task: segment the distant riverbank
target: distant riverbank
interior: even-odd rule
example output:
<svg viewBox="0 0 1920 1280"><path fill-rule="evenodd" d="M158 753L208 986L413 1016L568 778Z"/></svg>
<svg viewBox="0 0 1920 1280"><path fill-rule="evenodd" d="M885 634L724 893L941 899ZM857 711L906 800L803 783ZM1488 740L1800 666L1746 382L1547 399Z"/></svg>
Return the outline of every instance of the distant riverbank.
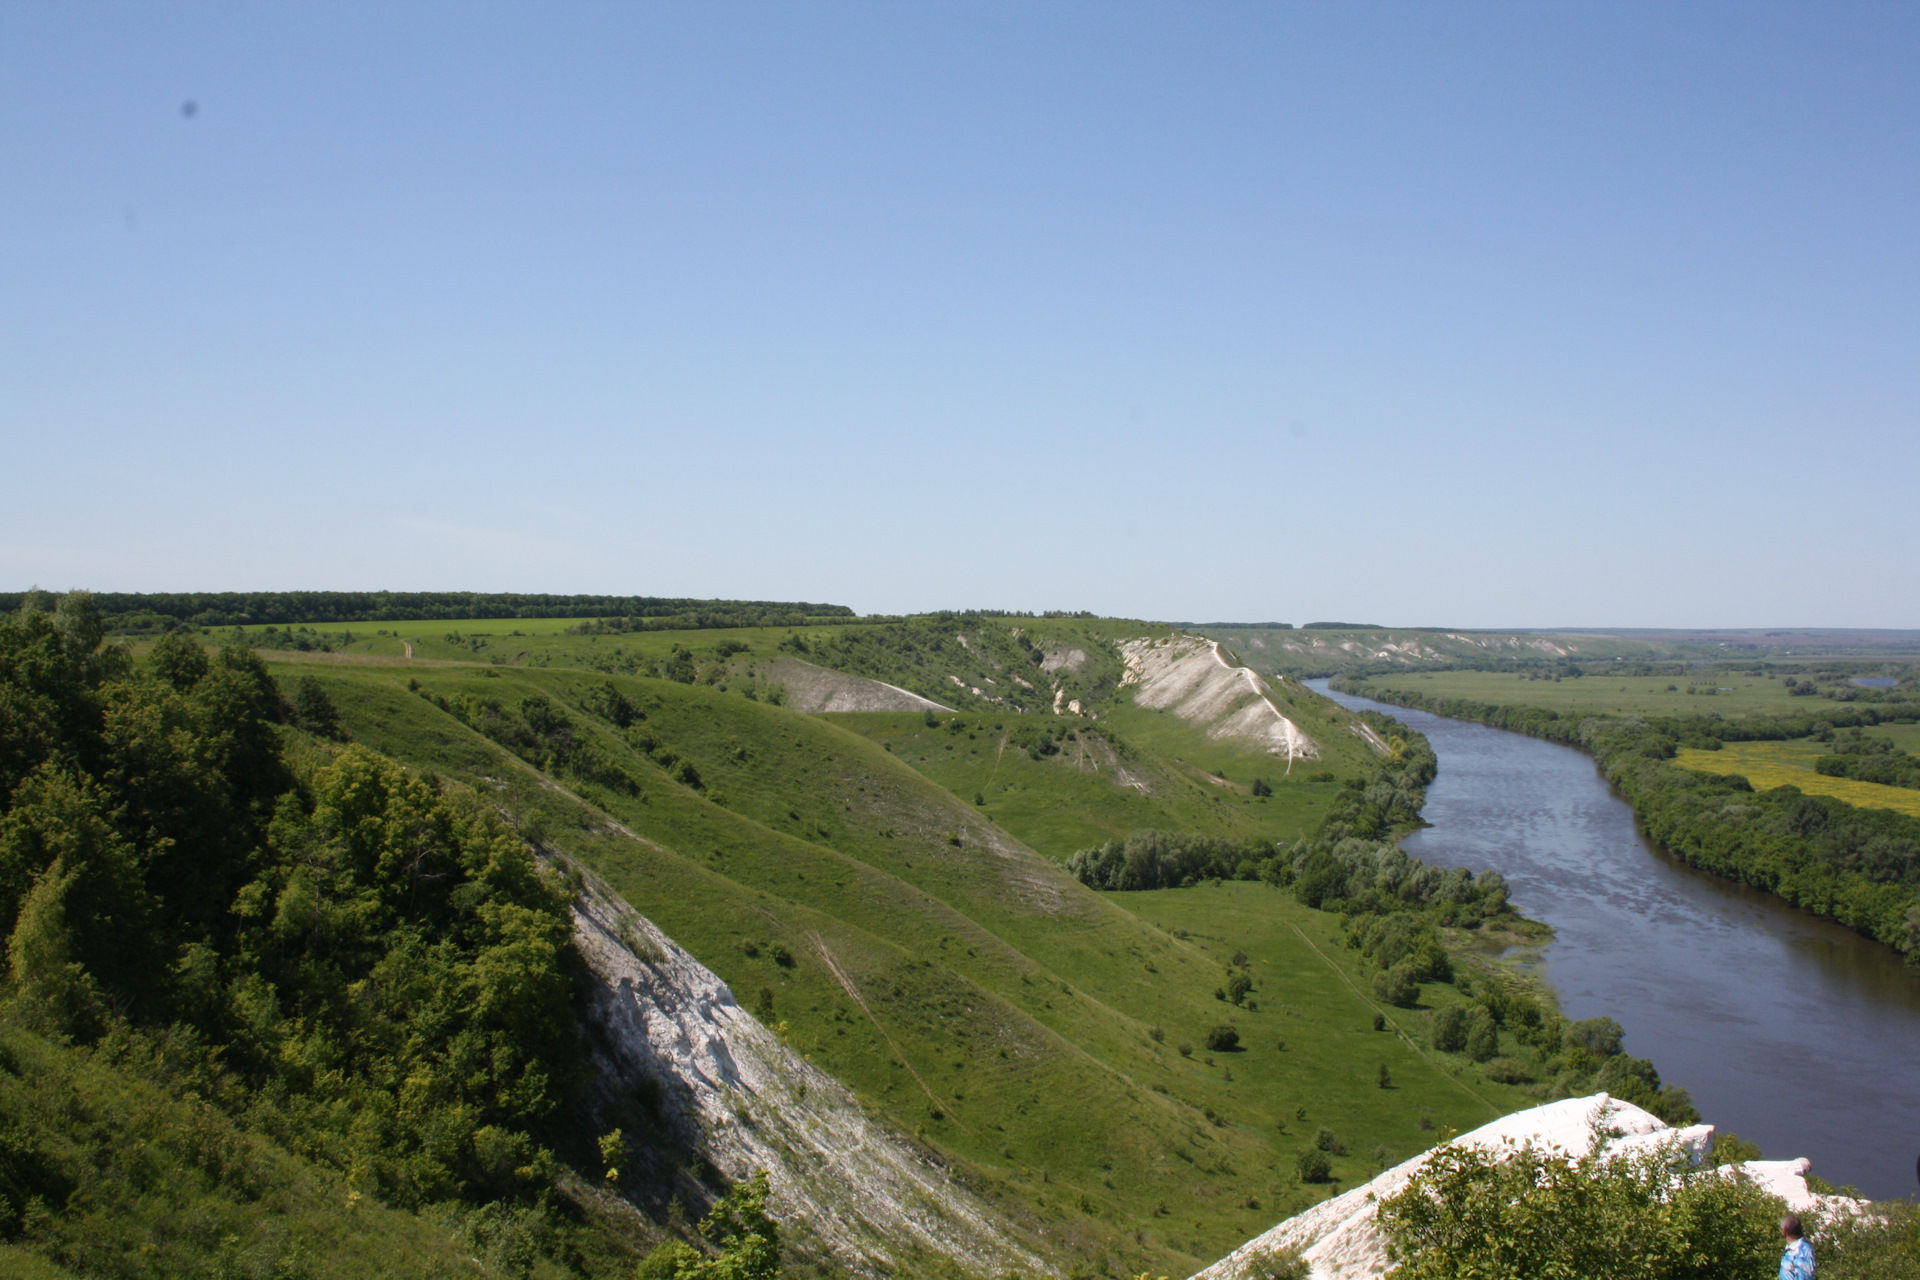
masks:
<svg viewBox="0 0 1920 1280"><path fill-rule="evenodd" d="M1660 856L1638 834L1631 809L1609 789L1590 758L1570 747L1335 691L1313 684L1348 708L1386 711L1427 736L1440 761L1422 816L1432 825L1403 841L1408 853L1436 866L1498 870L1512 882L1516 907L1556 929L1542 964L1569 1017L1613 1016L1628 1029L1627 1051L1654 1059L1667 1079L1689 1088L1707 1121L1756 1142L1770 1157L1810 1156L1816 1174L1879 1198L1912 1195L1915 1156L1920 1153L1920 1094L1910 1087L1920 1054L1920 977L1892 950L1757 891Z"/></svg>

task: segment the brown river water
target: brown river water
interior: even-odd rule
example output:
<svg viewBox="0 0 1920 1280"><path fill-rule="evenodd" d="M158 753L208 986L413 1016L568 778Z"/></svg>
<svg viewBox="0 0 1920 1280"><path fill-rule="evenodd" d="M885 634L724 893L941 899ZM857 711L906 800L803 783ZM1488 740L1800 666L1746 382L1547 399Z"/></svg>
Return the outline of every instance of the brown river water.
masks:
<svg viewBox="0 0 1920 1280"><path fill-rule="evenodd" d="M1537 961L1571 1019L1608 1014L1626 1029L1626 1051L1652 1060L1666 1082L1687 1087L1707 1122L1759 1144L1767 1158L1811 1157L1814 1173L1874 1198L1914 1197L1920 1153L1920 972L1892 950L1749 888L1684 866L1657 852L1637 832L1629 806L1613 793L1589 756L1559 744L1329 691L1315 680L1311 685L1348 708L1384 711L1428 737L1440 763L1423 816L1432 825L1403 841L1407 852L1431 864L1498 870L1510 880L1517 909L1556 930Z"/></svg>

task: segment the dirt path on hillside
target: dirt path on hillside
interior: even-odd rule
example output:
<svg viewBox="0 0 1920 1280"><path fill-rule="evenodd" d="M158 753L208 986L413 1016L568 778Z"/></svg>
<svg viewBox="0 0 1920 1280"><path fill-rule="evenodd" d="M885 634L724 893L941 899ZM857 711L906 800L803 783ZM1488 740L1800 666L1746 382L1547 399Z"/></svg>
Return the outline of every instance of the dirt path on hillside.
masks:
<svg viewBox="0 0 1920 1280"><path fill-rule="evenodd" d="M401 642L403 646L405 659L411 660L414 656L413 645L408 641L402 638Z"/></svg>
<svg viewBox="0 0 1920 1280"><path fill-rule="evenodd" d="M856 985L839 965L836 958L819 933L811 932L811 938L827 968L849 996L863 1011L892 1051L896 1059L920 1087L935 1108L943 1112L954 1124L970 1134L974 1132L954 1115L951 1105L939 1099L915 1069L899 1046L874 1014Z"/></svg>

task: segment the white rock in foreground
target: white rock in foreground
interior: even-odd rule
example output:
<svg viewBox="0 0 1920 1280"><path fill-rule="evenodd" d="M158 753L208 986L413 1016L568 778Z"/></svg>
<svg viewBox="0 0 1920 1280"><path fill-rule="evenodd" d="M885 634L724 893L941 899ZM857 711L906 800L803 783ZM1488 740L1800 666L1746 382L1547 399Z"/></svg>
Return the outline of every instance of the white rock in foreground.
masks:
<svg viewBox="0 0 1920 1280"><path fill-rule="evenodd" d="M848 1089L807 1063L739 1005L726 984L615 895L591 880L574 907L575 942L593 977L588 1015L599 1033L595 1050L600 1088L640 1095L659 1090L663 1111L688 1144L730 1180L743 1180L761 1168L768 1171L775 1219L811 1234L854 1276L897 1276L903 1255L945 1257L969 1273L1053 1275L1054 1269L1004 1230L1001 1217L949 1177L925 1151L916 1149L867 1116Z"/></svg>
<svg viewBox="0 0 1920 1280"><path fill-rule="evenodd" d="M1377 1204L1401 1191L1431 1155L1429 1151L1393 1167L1367 1183L1282 1222L1194 1276L1191 1280L1250 1280L1252 1264L1267 1252L1282 1248L1298 1249L1311 1266L1314 1280L1360 1280L1388 1273L1386 1242L1376 1225ZM1708 1124L1675 1129L1645 1110L1602 1094L1570 1099L1510 1114L1452 1140L1494 1149L1507 1141L1553 1148L1578 1156L1590 1153L1594 1123L1605 1110L1607 1127L1621 1134L1607 1145L1610 1154L1670 1145L1682 1147L1697 1164L1707 1155L1714 1131ZM1852 1207L1856 1202L1813 1194L1804 1179L1811 1163L1804 1158L1791 1161L1753 1161L1725 1167L1743 1172L1797 1213L1837 1203Z"/></svg>

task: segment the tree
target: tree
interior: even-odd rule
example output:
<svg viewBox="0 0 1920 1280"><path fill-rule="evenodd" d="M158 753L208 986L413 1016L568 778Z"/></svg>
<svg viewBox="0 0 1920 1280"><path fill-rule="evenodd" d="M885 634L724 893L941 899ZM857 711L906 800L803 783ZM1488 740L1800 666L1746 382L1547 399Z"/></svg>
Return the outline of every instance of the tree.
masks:
<svg viewBox="0 0 1920 1280"><path fill-rule="evenodd" d="M1239 1049L1240 1035L1236 1028L1229 1024L1219 1024L1210 1029L1206 1034L1205 1043L1207 1049L1214 1052L1229 1052Z"/></svg>
<svg viewBox="0 0 1920 1280"><path fill-rule="evenodd" d="M1419 997L1419 987L1410 965L1404 963L1376 974L1373 981L1375 995L1382 1000L1398 1007L1410 1008L1417 1004Z"/></svg>
<svg viewBox="0 0 1920 1280"><path fill-rule="evenodd" d="M318 736L333 739L345 738L338 711L321 682L313 676L302 676L297 683L291 705L294 724Z"/></svg>
<svg viewBox="0 0 1920 1280"><path fill-rule="evenodd" d="M1432 1041L1435 1049L1444 1052L1459 1052L1466 1047L1466 1009L1458 1003L1444 1005L1435 1015L1432 1026Z"/></svg>
<svg viewBox="0 0 1920 1280"><path fill-rule="evenodd" d="M1475 1006L1467 1018L1465 1044L1466 1052L1475 1062L1485 1062L1497 1055L1499 1046L1498 1039L1498 1029L1490 1013L1483 1007Z"/></svg>

